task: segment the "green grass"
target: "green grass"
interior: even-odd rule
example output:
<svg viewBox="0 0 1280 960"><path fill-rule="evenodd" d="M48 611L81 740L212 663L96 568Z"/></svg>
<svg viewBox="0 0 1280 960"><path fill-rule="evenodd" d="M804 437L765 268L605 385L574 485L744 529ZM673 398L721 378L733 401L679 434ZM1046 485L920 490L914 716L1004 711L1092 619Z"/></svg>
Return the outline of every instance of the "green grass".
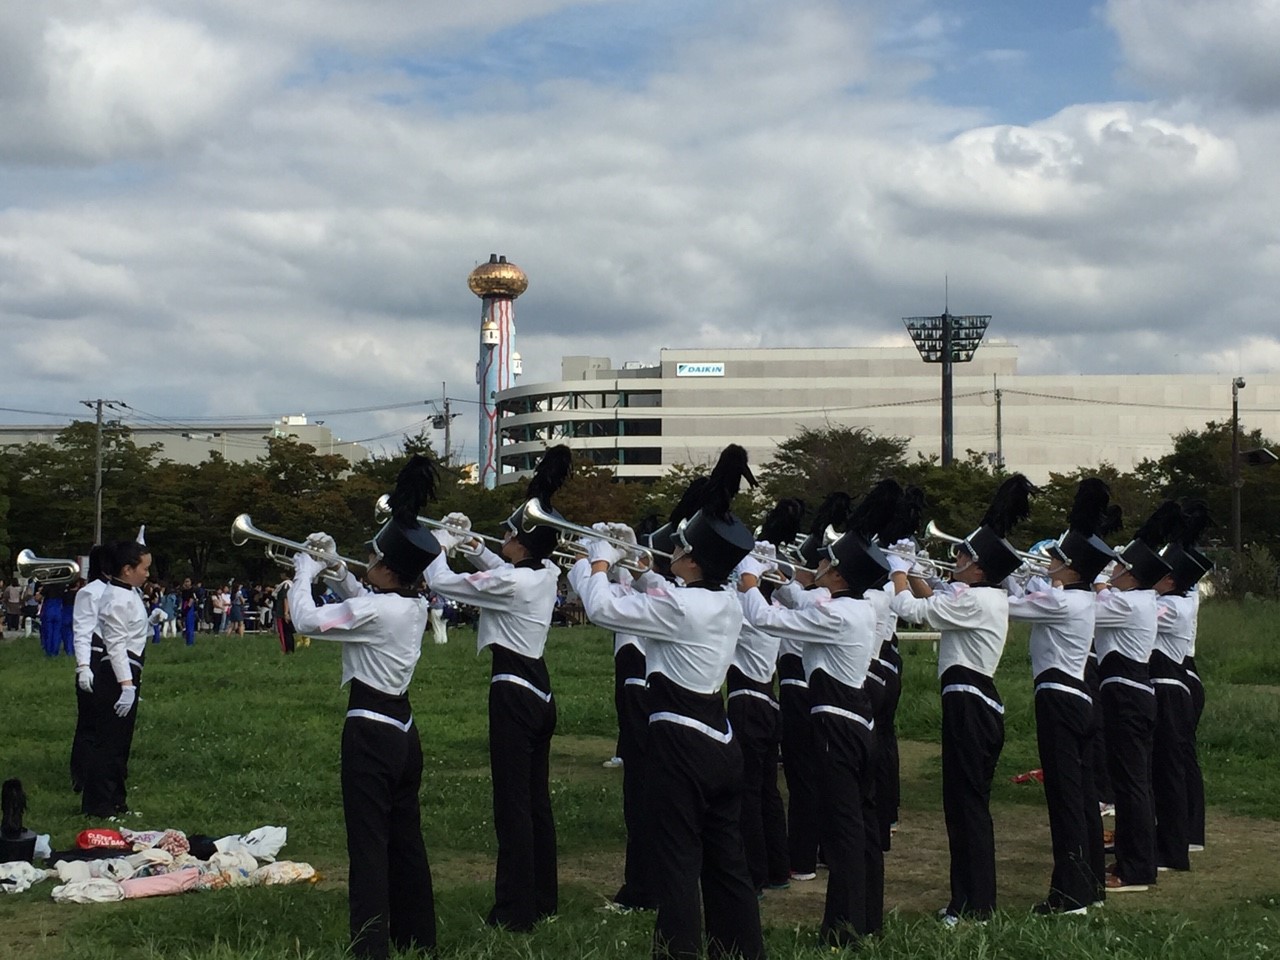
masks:
<svg viewBox="0 0 1280 960"><path fill-rule="evenodd" d="M135 825L222 836L270 823L290 828L283 857L312 862L325 878L316 886L240 890L119 904L60 907L49 900L49 881L22 895L0 897L0 956L25 960L333 958L343 956L346 938L345 843L339 799L338 750L345 703L337 646L319 641L287 658L269 635L222 640L201 635L193 649L171 640L150 648L131 769L130 804L145 814ZM473 631L453 631L449 646L426 645L411 693L426 755L422 799L425 835L435 874L443 957L647 957L652 918L603 914L596 909L616 885L621 844L620 776L600 765L614 747L611 643L604 631L581 627L553 631L548 656L560 714L551 772L562 872L562 915L527 938L488 930L480 921L490 903L493 849L486 740L488 656L476 658ZM945 861L911 859L940 828L936 660L930 643L904 644L904 693L899 715L899 736L916 742L904 774L904 822L919 831L888 860L892 913L884 937L860 951L867 957L1150 957L1169 950L1180 958L1272 956L1280 947L1275 908L1280 892L1280 867L1272 862L1256 869L1247 884L1226 886L1207 869L1179 879L1192 895L1113 904L1086 919L1052 923L1029 918L1025 909L1042 895L1049 854L1036 840L1001 867L1003 911L990 926L945 932L930 919L913 869L930 892L945 885ZM1274 605L1207 605L1202 613L1199 658L1210 702L1202 728L1203 758L1215 815L1272 836L1280 832L1280 770L1271 747L1280 724L1280 653L1271 639ZM74 710L70 661L44 659L34 639L0 643L0 777L20 776L31 799L27 822L65 848L86 824L67 784L66 761ZM997 823L1040 825L1043 791L1009 784L1008 777L1037 765L1025 632L1015 631L996 682L1006 703L1007 738L993 797ZM816 943L817 908L805 900L769 898L763 910L772 957L831 956Z"/></svg>

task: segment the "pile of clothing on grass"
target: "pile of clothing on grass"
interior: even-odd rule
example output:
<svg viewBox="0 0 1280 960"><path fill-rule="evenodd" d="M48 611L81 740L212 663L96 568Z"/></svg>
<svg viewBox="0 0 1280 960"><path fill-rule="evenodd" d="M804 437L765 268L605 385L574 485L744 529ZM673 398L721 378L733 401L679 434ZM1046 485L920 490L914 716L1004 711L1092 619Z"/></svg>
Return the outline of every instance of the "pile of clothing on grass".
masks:
<svg viewBox="0 0 1280 960"><path fill-rule="evenodd" d="M26 803L20 782L11 779L3 785L4 816L0 824L0 891L20 893L49 878L60 882L51 890L54 901L69 903L104 902L240 886L279 885L320 879L310 864L275 859L287 840L287 828L267 825L243 834L216 838L173 830L86 829L77 836L74 848L63 851L48 850L48 837L40 837L21 825ZM53 865L47 869L34 866L36 859Z"/></svg>

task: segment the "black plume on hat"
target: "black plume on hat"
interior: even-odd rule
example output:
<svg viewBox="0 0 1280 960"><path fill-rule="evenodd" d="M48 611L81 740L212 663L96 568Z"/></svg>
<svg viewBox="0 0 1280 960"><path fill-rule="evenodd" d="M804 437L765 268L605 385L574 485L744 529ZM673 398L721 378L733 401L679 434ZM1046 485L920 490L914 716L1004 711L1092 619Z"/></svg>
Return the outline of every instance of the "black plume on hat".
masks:
<svg viewBox="0 0 1280 960"><path fill-rule="evenodd" d="M881 545L891 545L902 539L913 538L918 531L926 504L924 492L920 487L912 485L905 488L892 516L878 531L876 538Z"/></svg>
<svg viewBox="0 0 1280 960"><path fill-rule="evenodd" d="M668 517L668 523L676 524L693 516L700 507L703 491L708 481L708 477L700 476L693 479L686 488L680 499Z"/></svg>
<svg viewBox="0 0 1280 960"><path fill-rule="evenodd" d="M837 491L829 494L819 506L810 525L809 533L821 537L829 526L840 528L844 525L848 516L851 504L851 499L848 494L841 491Z"/></svg>
<svg viewBox="0 0 1280 960"><path fill-rule="evenodd" d="M862 535L864 539L870 540L894 517L903 494L902 486L893 478L886 478L878 483L860 500L854 505L845 522L846 531L854 531Z"/></svg>
<svg viewBox="0 0 1280 960"><path fill-rule="evenodd" d="M1175 501L1170 500L1162 503L1140 527L1134 534L1133 539L1142 542L1153 550L1168 542L1181 524L1181 509Z"/></svg>
<svg viewBox="0 0 1280 960"><path fill-rule="evenodd" d="M1005 538L1016 525L1029 516L1030 510L1030 497L1037 493L1038 489L1023 474L1015 473L1003 482L997 491L980 525L991 528L999 537Z"/></svg>
<svg viewBox="0 0 1280 960"><path fill-rule="evenodd" d="M805 507L803 500L795 498L787 498L779 501L770 512L761 526L758 536L760 540L776 545L791 545L800 529Z"/></svg>
<svg viewBox="0 0 1280 960"><path fill-rule="evenodd" d="M527 497L531 499L538 499L545 508L550 509L552 496L563 484L569 476L572 465L572 456L569 446L560 444L547 449L535 467L533 476L528 484Z"/></svg>
<svg viewBox="0 0 1280 960"><path fill-rule="evenodd" d="M708 478L701 495L701 508L707 515L726 522L731 520L731 502L739 491L741 480L745 479L752 487L756 486L757 482L749 467L747 451L739 444L730 444L723 450L717 463Z"/></svg>
<svg viewBox="0 0 1280 960"><path fill-rule="evenodd" d="M1208 527L1216 525L1209 513L1206 501L1199 499L1192 499L1182 502L1180 521L1171 538L1185 548L1192 548L1196 547L1204 530Z"/></svg>
<svg viewBox="0 0 1280 960"><path fill-rule="evenodd" d="M389 496L389 505L393 519L399 523L411 527L417 525L417 518L424 504L435 498L438 477L436 465L426 455L414 454L397 475L395 487Z"/></svg>
<svg viewBox="0 0 1280 960"><path fill-rule="evenodd" d="M657 530L661 525L661 521L658 515L652 513L647 515L633 528L638 540L645 542L642 538L646 538Z"/></svg>
<svg viewBox="0 0 1280 960"><path fill-rule="evenodd" d="M1090 536L1099 533L1106 522L1110 497L1110 491L1106 482L1096 477L1089 477L1080 482L1068 518L1068 528L1086 536Z"/></svg>
<svg viewBox="0 0 1280 960"><path fill-rule="evenodd" d="M1120 505L1115 503L1108 505L1104 520L1097 532L1101 536L1108 535L1120 529L1123 524L1123 511Z"/></svg>
<svg viewBox="0 0 1280 960"><path fill-rule="evenodd" d="M27 799L21 781L15 778L5 781L0 789L0 833L9 838L18 838L24 833L23 817L27 808Z"/></svg>

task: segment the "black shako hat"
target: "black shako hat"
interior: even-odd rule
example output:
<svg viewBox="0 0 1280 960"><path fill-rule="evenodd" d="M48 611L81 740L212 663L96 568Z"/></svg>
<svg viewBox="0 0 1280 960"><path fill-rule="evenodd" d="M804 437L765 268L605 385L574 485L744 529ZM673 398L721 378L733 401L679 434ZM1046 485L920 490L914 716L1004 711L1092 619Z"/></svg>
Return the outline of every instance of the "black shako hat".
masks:
<svg viewBox="0 0 1280 960"><path fill-rule="evenodd" d="M1214 568L1213 562L1196 547L1204 528L1213 524L1205 500L1187 500L1182 504L1180 522L1171 541L1161 552L1161 556L1171 567L1175 582L1175 590L1180 593L1186 593Z"/></svg>
<svg viewBox="0 0 1280 960"><path fill-rule="evenodd" d="M860 595L881 583L889 573L888 560L874 540L878 532L893 520L903 499L904 491L895 479L887 478L877 483L848 513L845 519L846 533L819 549L819 556L826 559L840 574L853 593Z"/></svg>
<svg viewBox="0 0 1280 960"><path fill-rule="evenodd" d="M731 444L724 450L702 489L700 508L691 518L680 523L674 535L675 543L689 552L707 581L722 583L726 581L739 562L753 549L755 541L752 531L730 511L730 505L739 488L742 478L755 487L756 481L748 465L746 449L736 444Z"/></svg>
<svg viewBox="0 0 1280 960"><path fill-rule="evenodd" d="M851 506L851 499L848 494L842 491L836 491L828 494L819 506L811 523L808 534L794 552L802 565L810 569L816 568L822 557L821 548L834 542L842 531Z"/></svg>
<svg viewBox="0 0 1280 960"><path fill-rule="evenodd" d="M1164 501L1137 531L1129 544L1117 551L1119 561L1125 565L1138 583L1140 589L1151 589L1164 577L1172 572L1172 567L1158 552L1181 522L1181 510L1175 501Z"/></svg>
<svg viewBox="0 0 1280 960"><path fill-rule="evenodd" d="M1028 516L1030 511L1030 497L1038 491L1024 475L1015 473L1004 481L998 489L980 525L960 544L982 569L987 583L998 584L1020 567L1024 560L1006 538L1011 529Z"/></svg>
<svg viewBox="0 0 1280 960"><path fill-rule="evenodd" d="M534 474L527 487L527 500L503 522L515 535L515 539L527 548L536 559L545 559L551 555L561 540L561 530L534 520L527 515L528 501L537 500L541 511L547 517L564 520L563 516L552 507L552 497L569 476L572 464L572 455L568 445L560 444L547 449L535 467Z"/></svg>
<svg viewBox="0 0 1280 960"><path fill-rule="evenodd" d="M1101 537L1117 528L1121 519L1118 506L1113 509L1109 506L1110 493L1108 485L1099 477L1085 478L1079 485L1068 518L1068 529L1048 551L1080 575L1082 580L1091 581L1112 561L1117 559L1117 553Z"/></svg>
<svg viewBox="0 0 1280 960"><path fill-rule="evenodd" d="M427 456L415 454L398 474L395 488L388 498L391 516L369 544L380 562L407 584L416 582L426 567L441 551L441 546L430 530L419 524L417 517L424 503L434 498L436 486L436 466Z"/></svg>
<svg viewBox="0 0 1280 960"><path fill-rule="evenodd" d="M641 544L661 553L669 555L673 553L676 547L674 536L681 522L688 520L698 511L705 486L708 481L708 477L696 477L688 485L674 509L670 513L666 522L644 537L637 530L637 539Z"/></svg>

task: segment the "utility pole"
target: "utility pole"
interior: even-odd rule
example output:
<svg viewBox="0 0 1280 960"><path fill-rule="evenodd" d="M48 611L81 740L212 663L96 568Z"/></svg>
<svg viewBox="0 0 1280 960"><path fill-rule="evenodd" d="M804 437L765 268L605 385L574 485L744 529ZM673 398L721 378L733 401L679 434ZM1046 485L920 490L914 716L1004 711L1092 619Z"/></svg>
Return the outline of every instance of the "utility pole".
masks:
<svg viewBox="0 0 1280 960"><path fill-rule="evenodd" d="M1005 466L1002 439L1002 392L998 385L998 375L993 374L993 379L995 402L996 459L997 468L1003 470Z"/></svg>
<svg viewBox="0 0 1280 960"><path fill-rule="evenodd" d="M442 382L442 392L444 415L445 422L444 429L444 460L446 465L450 464L451 436L451 422L452 418L450 408L450 401L447 395L447 383Z"/></svg>
<svg viewBox="0 0 1280 960"><path fill-rule="evenodd" d="M122 401L99 398L95 400L81 400L82 405L96 410L95 479L94 487L95 519L93 544L102 544L102 502L103 480L103 407L118 404L124 405Z"/></svg>
<svg viewBox="0 0 1280 960"><path fill-rule="evenodd" d="M1232 538L1234 553L1238 559L1242 551L1241 524L1241 490L1243 483L1241 472L1239 437L1239 390L1245 386L1245 380L1239 376L1232 380L1232 443L1231 458L1232 518Z"/></svg>

